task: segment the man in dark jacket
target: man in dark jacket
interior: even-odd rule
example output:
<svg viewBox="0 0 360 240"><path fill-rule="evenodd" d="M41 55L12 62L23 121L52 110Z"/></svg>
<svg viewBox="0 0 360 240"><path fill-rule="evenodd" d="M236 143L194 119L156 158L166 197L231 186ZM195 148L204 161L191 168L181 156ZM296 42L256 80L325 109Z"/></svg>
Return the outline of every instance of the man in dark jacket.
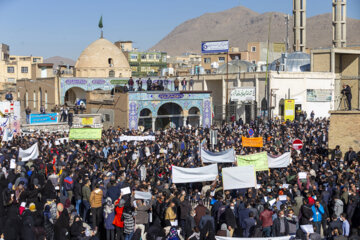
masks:
<svg viewBox="0 0 360 240"><path fill-rule="evenodd" d="M230 233L230 237L232 237L234 232L237 225L236 223L235 212L235 206L233 202L231 202L229 207L226 208L224 213L225 217L225 221L228 229Z"/></svg>
<svg viewBox="0 0 360 240"><path fill-rule="evenodd" d="M276 237L283 236L287 236L289 233L289 227L287 219L285 217L284 212L282 209L280 212L279 210L278 219L277 217L274 221L273 228L273 235Z"/></svg>
<svg viewBox="0 0 360 240"><path fill-rule="evenodd" d="M303 204L300 209L301 214L300 225L304 225L311 224L313 213L311 206L310 206L308 198L304 198L303 203Z"/></svg>
<svg viewBox="0 0 360 240"><path fill-rule="evenodd" d="M82 201L82 178L78 178L77 182L76 180L75 182L73 191L76 205L76 209L79 216L80 214L80 205Z"/></svg>
<svg viewBox="0 0 360 240"><path fill-rule="evenodd" d="M249 215L249 217L244 220L244 224L245 226L244 230L243 237L251 237L251 233L252 233L255 226L256 226L256 222L254 218L254 212L250 212Z"/></svg>

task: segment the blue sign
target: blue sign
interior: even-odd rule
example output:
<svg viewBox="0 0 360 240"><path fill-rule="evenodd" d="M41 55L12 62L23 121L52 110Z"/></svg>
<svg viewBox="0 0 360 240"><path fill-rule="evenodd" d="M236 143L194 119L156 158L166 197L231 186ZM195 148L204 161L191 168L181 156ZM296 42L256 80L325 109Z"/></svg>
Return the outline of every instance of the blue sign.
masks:
<svg viewBox="0 0 360 240"><path fill-rule="evenodd" d="M57 123L58 121L58 114L56 113L49 113L47 114L30 114L30 124L36 124L53 123Z"/></svg>
<svg viewBox="0 0 360 240"><path fill-rule="evenodd" d="M228 52L229 50L229 42L228 40L224 40L222 41L211 41L203 42L201 43L201 47L202 53L219 53Z"/></svg>
<svg viewBox="0 0 360 240"><path fill-rule="evenodd" d="M249 136L252 137L254 134L254 132L252 128L251 127L248 131Z"/></svg>

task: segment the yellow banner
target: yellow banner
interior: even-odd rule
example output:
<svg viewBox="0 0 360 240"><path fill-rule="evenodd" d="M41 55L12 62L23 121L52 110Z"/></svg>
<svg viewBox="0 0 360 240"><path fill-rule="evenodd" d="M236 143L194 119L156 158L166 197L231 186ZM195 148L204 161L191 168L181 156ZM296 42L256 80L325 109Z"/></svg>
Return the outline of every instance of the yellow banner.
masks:
<svg viewBox="0 0 360 240"><path fill-rule="evenodd" d="M254 166L256 171L267 171L269 170L268 165L268 161L267 154L266 152L262 152L260 153L253 154L247 155L237 155L237 166L248 166L250 165Z"/></svg>
<svg viewBox="0 0 360 240"><path fill-rule="evenodd" d="M242 146L245 147L263 147L263 139L262 137L258 137L250 138L242 137Z"/></svg>
<svg viewBox="0 0 360 240"><path fill-rule="evenodd" d="M71 130L70 128L69 139L72 140L97 140L101 139L102 129L100 128L72 128Z"/></svg>
<svg viewBox="0 0 360 240"><path fill-rule="evenodd" d="M94 119L95 118L90 117L88 118L81 118L82 122L82 125L93 125Z"/></svg>
<svg viewBox="0 0 360 240"><path fill-rule="evenodd" d="M291 99L287 99L285 100L284 101L284 120L286 121L288 120L293 121L295 118L295 100Z"/></svg>

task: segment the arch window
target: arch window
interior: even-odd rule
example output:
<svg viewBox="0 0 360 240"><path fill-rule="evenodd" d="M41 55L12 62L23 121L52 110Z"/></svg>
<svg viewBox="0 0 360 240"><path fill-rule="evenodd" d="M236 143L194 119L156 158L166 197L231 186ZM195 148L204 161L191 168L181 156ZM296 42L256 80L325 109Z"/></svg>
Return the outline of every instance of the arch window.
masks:
<svg viewBox="0 0 360 240"><path fill-rule="evenodd" d="M109 72L109 77L115 77L115 71L111 70Z"/></svg>

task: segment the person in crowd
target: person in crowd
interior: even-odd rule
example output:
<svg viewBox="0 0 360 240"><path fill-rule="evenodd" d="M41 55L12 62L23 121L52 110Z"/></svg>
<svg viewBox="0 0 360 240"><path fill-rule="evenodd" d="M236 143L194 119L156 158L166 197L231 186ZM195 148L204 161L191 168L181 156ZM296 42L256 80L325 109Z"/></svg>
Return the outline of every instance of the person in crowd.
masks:
<svg viewBox="0 0 360 240"><path fill-rule="evenodd" d="M186 78L183 78L182 82L181 80L182 90L185 91L186 91L187 83Z"/></svg>
<svg viewBox="0 0 360 240"><path fill-rule="evenodd" d="M174 89L175 91L179 91L179 79L177 78L175 78L174 83Z"/></svg>
<svg viewBox="0 0 360 240"><path fill-rule="evenodd" d="M31 110L28 105L25 110L26 116L26 123L29 124L30 124L30 120Z"/></svg>
<svg viewBox="0 0 360 240"><path fill-rule="evenodd" d="M4 239L75 239L150 239L173 237L188 239L214 239L215 234L231 237L266 237L294 235L302 239L317 239L319 235L329 239L356 238L359 224L359 154L339 154L340 148L328 149L328 137L329 119L312 118L284 123L276 119L266 120L225 122L211 127L218 132L218 142L211 146L209 128L187 126L180 129L166 129L156 132L145 130L143 132L115 127L104 128L101 140L66 141L58 143L58 139L68 137L66 132L41 131L18 135L0 147L0 235L4 234ZM292 161L287 167L256 172L257 188L224 190L221 175L209 182L172 183L172 167L194 168L202 166L200 148L218 153L233 148L237 155L246 155L264 151L276 158L289 151ZM265 144L260 148L242 147L241 137L246 136L251 127L257 137L262 137ZM19 148L28 149L37 142L39 155L25 162L19 156ZM137 136L154 135L157 141L119 141L121 135L132 135ZM292 139L301 138L305 146L299 152L291 148ZM301 230L300 225L313 225L315 233L308 236ZM226 167L233 167L234 163L218 163L219 174ZM306 172L306 178L298 178L300 172Z"/></svg>

